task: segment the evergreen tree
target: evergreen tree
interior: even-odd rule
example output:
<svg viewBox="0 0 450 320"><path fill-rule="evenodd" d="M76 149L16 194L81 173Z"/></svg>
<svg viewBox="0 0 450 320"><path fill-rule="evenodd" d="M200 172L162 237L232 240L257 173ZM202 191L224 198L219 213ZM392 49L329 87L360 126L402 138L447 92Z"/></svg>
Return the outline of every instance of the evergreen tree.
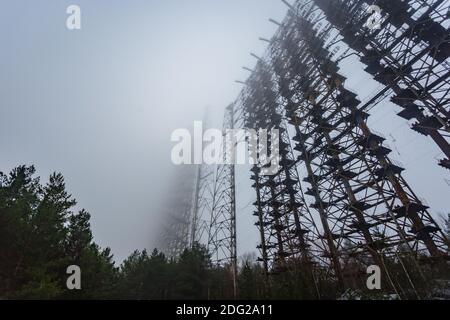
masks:
<svg viewBox="0 0 450 320"><path fill-rule="evenodd" d="M146 250L140 252L136 250L123 262L120 271L119 294L121 299L132 299L137 300L144 299L144 287L145 275L149 259L148 255Z"/></svg>
<svg viewBox="0 0 450 320"><path fill-rule="evenodd" d="M175 269L176 272L175 277L175 283L176 289L172 298L177 299L208 299L208 281L209 275L208 271L211 267L211 263L209 254L206 248L195 243L192 249L186 249L181 255Z"/></svg>
<svg viewBox="0 0 450 320"><path fill-rule="evenodd" d="M244 261L243 265L240 272L239 277L238 285L239 289L239 298L247 300L260 298L258 296L258 289L256 288L258 284L257 281L257 276L255 273L255 269L249 261Z"/></svg>
<svg viewBox="0 0 450 320"><path fill-rule="evenodd" d="M38 178L34 178L35 168L33 167L19 166L11 171L8 176L0 172L0 297L6 298L11 296L29 281L26 275L26 269L30 260L30 255L35 247L30 236L35 231L32 222L35 211L39 204L42 190ZM41 281L49 282L45 277L41 277Z"/></svg>
<svg viewBox="0 0 450 320"><path fill-rule="evenodd" d="M112 296L116 273L109 248L102 251L93 241L89 223L90 215L82 209L76 216L71 211L77 202L67 193L63 176L55 173L50 176L49 181L45 186L40 185L39 178L34 177L35 167L18 166L8 176L0 172L0 298L46 299L67 298L99 298ZM81 267L84 291L69 291L66 286L66 268L73 263Z"/></svg>

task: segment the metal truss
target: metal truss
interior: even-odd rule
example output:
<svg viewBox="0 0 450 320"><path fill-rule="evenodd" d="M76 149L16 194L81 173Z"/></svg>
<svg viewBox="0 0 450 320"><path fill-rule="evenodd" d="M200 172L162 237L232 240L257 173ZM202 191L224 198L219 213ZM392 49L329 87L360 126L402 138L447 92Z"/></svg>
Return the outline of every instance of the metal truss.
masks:
<svg viewBox="0 0 450 320"><path fill-rule="evenodd" d="M177 180L173 184L166 207L167 219L161 242L165 252L171 257L176 258L186 249L193 246L197 243L206 247L214 265L226 266L230 268L235 288L237 268L235 189L235 171L234 164L225 161L229 156L233 157L234 148L233 141L227 141L227 130L232 130L234 123L234 109L232 104L226 110L223 125L223 137L225 142L222 157L224 163L211 165L203 164L180 167L177 172Z"/></svg>
<svg viewBox="0 0 450 320"><path fill-rule="evenodd" d="M198 243L206 246L210 255L213 264L229 268L233 285L234 295L236 298L237 290L237 254L236 231L236 218L235 171L234 162L226 160L234 158L234 139L226 134L234 128L234 104L226 108L224 119L222 135L223 139L223 153L221 157L224 163L212 165L205 164L199 165L196 180L196 189L194 197L194 205L192 214L191 231L191 245Z"/></svg>
<svg viewBox="0 0 450 320"><path fill-rule="evenodd" d="M261 259L267 273L278 273L288 269L299 260L311 266L324 266L343 288L355 271L344 264L344 257L352 257L361 266L376 264L389 274L384 262L385 257L399 257L398 253L406 250L415 261L432 261L447 258L448 242L427 210L427 206L415 195L402 176L403 167L389 158L390 148L383 143L386 138L367 127L366 120L369 116L370 104L360 102L355 94L344 87L345 79L339 72L338 62L331 59L332 53L326 43L333 34L329 28L317 28L321 16L313 17L311 13L315 6L305 6L305 1L299 1L292 9L271 41L266 56L259 60L236 103L241 108L245 126L251 128L278 128L280 133L280 169L275 176L263 176L256 165L252 170L257 197L255 214L261 237ZM303 192L303 182L310 186Z"/></svg>
<svg viewBox="0 0 450 320"><path fill-rule="evenodd" d="M198 242L206 245L210 253L215 264L229 264L235 266L236 262L236 224L235 201L235 177L233 164L228 164L223 161L223 164L211 165L204 164L199 166L197 176L195 202L192 225L191 238L191 243ZM231 141L226 141L226 130L233 130L234 116L233 104L226 109L223 126L223 130L224 146L223 160L227 158L229 153L233 151L233 146Z"/></svg>
<svg viewBox="0 0 450 320"><path fill-rule="evenodd" d="M160 249L170 258L176 258L180 256L186 248L190 247L191 222L192 218L195 174L195 167L191 166L180 166L175 171L173 181L170 187L170 191L166 193L165 206L163 210L165 219L162 233L160 234L159 245Z"/></svg>
<svg viewBox="0 0 450 320"><path fill-rule="evenodd" d="M251 178L254 182L253 186L257 192L256 210L254 214L258 219L257 225L262 240L258 248L262 254L259 260L263 265L267 274L276 274L286 271L293 271L300 264L311 266L311 253L320 250L307 241L306 234L312 232L319 232L312 217L306 209L290 139L283 116L283 108L279 104L271 72L267 70L264 62L259 62L256 70L247 82L247 86L236 103L242 106L243 111L242 116L245 120L243 124L247 129L264 128L271 132L268 137L269 142L268 146L273 156L278 153L281 169L274 175L263 175L263 167L260 163L253 165ZM272 138L279 139L279 149L274 151L271 147ZM278 137L273 137L271 129L278 129ZM258 150L256 146L250 145L250 150ZM259 139L265 138L260 136Z"/></svg>
<svg viewBox="0 0 450 320"><path fill-rule="evenodd" d="M403 109L397 114L407 120L415 120L411 128L421 134L431 137L447 158L442 159L439 164L446 168L450 168L450 147L449 140L450 118L450 66L449 62L450 48L450 34L448 30L449 20L450 0L408 0L398 1L380 0L376 1L360 0L311 0L307 1L298 1L291 7L297 14L313 22L316 28L327 30L335 36L327 40L327 47L335 47L342 43L349 49L337 59L343 60L351 52L358 54L361 62L367 65L365 71L373 75L375 80L385 86L366 103L373 105L390 96L391 101ZM374 29L368 28L367 23L372 19L370 9L373 4L383 10L378 27Z"/></svg>
<svg viewBox="0 0 450 320"><path fill-rule="evenodd" d="M449 168L450 148L448 139L450 91L448 56L450 52L450 38L447 30L449 1L439 0L370 1L360 0L298 0L293 5L273 38L264 57L259 59L237 100L226 109L222 135L237 126L248 129L268 129L268 137L259 134L258 141L248 141L250 153L263 154L259 142L268 138L271 160L278 153L279 169L274 175L265 175L265 168L259 163L253 165L251 178L256 192L255 213L261 242L258 247L262 264L267 276L307 269L320 298L319 277L333 278L342 289L369 265L377 264L389 278L391 288L397 291L398 284L391 278L386 259L401 261L405 255L413 260L417 272L421 273L421 263L433 263L448 260L448 241L432 217L425 202L416 195L402 176L403 166L389 158L392 149L385 143L385 137L369 128L367 122L372 108L388 98L403 109L398 115L408 120L416 119L411 129L431 137L448 157L439 163ZM183 181L191 187L179 193L170 210L177 213L166 238L171 254L175 255L197 242L206 245L215 264L231 267L236 290L236 198L234 165L229 162L215 166L198 165L195 173ZM359 101L357 94L345 87L346 78L340 73L339 62L356 54L369 72L382 88L366 101ZM370 18L369 5L378 5L384 12L379 29L370 30L366 25ZM236 140L224 143L224 159L233 159ZM271 138L279 139L279 150L272 150Z"/></svg>

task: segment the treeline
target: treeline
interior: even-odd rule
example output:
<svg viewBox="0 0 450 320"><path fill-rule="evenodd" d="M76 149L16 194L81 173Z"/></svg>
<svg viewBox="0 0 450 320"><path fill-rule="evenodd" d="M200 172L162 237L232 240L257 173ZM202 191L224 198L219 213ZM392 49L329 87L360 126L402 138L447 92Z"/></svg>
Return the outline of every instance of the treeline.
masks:
<svg viewBox="0 0 450 320"><path fill-rule="evenodd" d="M47 184L41 185L39 177L35 177L35 167L19 166L8 175L0 173L0 298L11 299L97 298L109 298L112 293L118 274L109 248L103 250L94 243L89 221L91 216L84 209L76 213L71 211L77 202L67 193L63 175L52 173ZM79 292L67 290L66 283L67 276L66 271L69 265L77 265L81 267L83 289Z"/></svg>
<svg viewBox="0 0 450 320"><path fill-rule="evenodd" d="M0 172L0 299L207 299L233 299L234 295L232 269L226 266L218 267L213 265L206 249L199 245L184 251L177 260L170 259L160 252L135 251L118 267L116 268L110 248L102 249L93 240L90 224L90 214L84 210L73 212L76 202L66 189L62 174L52 174L45 186L35 174L35 167L19 166L6 175ZM268 278L254 256L241 259L236 279L238 299L335 299L343 293L329 277L329 270L298 261L281 267ZM419 280L404 277L403 268L414 267L389 261L392 281L412 298L418 293L423 296L430 290L428 286L415 285L413 294L408 288L411 281L417 284ZM81 270L81 290L67 290L66 281L69 276L66 272L69 265L78 265ZM352 288L364 288L365 274L351 280ZM348 298L359 298L368 292L347 291ZM447 227L450 232L450 224L447 220Z"/></svg>
<svg viewBox="0 0 450 320"><path fill-rule="evenodd" d="M102 249L94 242L90 224L90 214L84 210L73 212L76 202L66 189L62 174L52 174L46 184L42 184L33 166L21 166L14 169L8 174L0 173L0 299L198 299L231 298L234 294L229 269L213 267L206 249L198 245L186 251L176 260L169 259L162 253L155 250L150 254L145 251L132 253L120 266L116 268L110 248ZM81 270L81 290L68 290L66 283L69 276L66 272L69 265L78 265Z"/></svg>

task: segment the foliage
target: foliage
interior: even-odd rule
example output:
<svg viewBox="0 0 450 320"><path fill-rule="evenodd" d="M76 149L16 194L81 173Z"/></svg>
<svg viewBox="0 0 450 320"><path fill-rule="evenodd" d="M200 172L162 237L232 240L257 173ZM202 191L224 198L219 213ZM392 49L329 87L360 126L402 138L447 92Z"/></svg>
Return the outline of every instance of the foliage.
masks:
<svg viewBox="0 0 450 320"><path fill-rule="evenodd" d="M339 290L335 280L329 269L306 259L279 261L267 275L262 265L258 263L255 255L246 255L241 259L236 276L230 265L212 265L208 250L197 243L187 249L176 259L170 259L156 249L149 255L146 250L135 251L116 269L110 248L102 249L94 242L90 222L91 215L84 209L74 213L76 202L66 190L63 176L55 172L44 186L36 176L34 167L19 166L6 175L0 172L0 299L120 299L143 300L182 299L233 299L235 292L234 283L236 283L236 298L243 299L357 299L427 298L448 296L450 277L448 265L418 265L416 260L411 258L407 250L400 250L392 257L382 259L390 274L384 273L383 291L369 291L365 285L366 278L365 267L370 261L369 257L356 261L350 256L341 256L342 263L346 276L346 290ZM67 277L66 270L69 265L78 265L82 271L82 290L68 290L66 286ZM450 239L450 213L444 230Z"/></svg>
<svg viewBox="0 0 450 320"><path fill-rule="evenodd" d="M63 176L55 173L51 175L46 185L41 184L39 178L34 177L35 167L19 166L8 175L0 173L0 297L15 299L72 299L107 298L117 274L109 248L102 250L94 243L89 223L90 215L84 209L77 213L71 212L77 202L67 193ZM83 273L83 291L69 291L66 287L66 268L73 264L79 265Z"/></svg>

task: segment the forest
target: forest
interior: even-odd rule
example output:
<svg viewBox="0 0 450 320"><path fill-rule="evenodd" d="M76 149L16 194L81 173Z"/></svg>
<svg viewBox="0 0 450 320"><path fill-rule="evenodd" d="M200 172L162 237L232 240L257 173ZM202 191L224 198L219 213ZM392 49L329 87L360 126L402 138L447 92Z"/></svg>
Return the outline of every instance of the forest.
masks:
<svg viewBox="0 0 450 320"><path fill-rule="evenodd" d="M363 288L367 275L352 276L347 289L338 288L320 266L312 266L300 261L291 261L287 272L274 272L270 276L265 274L261 266L252 254L240 258L237 277L237 292L235 298L230 268L226 266L214 266L205 247L197 245L185 250L177 259L170 259L156 249L151 252L135 250L117 267L110 248L102 248L94 242L90 222L90 214L85 210L73 211L77 202L66 189L63 174L53 173L45 184L41 183L34 166L18 166L8 174L0 173L0 299L130 299L134 300L203 299L312 299L361 298L374 299L390 297L386 292L396 292L396 297L409 298L448 298L445 294L449 276L447 267L423 267L424 273L406 272L415 268L412 262L409 266L407 258L403 259L401 265L396 261L386 261L390 266L389 284L381 292L369 292ZM82 290L69 290L66 285L67 275L66 270L69 265L78 265L82 271ZM437 270L443 283L433 282L428 276ZM450 220L446 219L446 234L450 236ZM346 265L351 265L349 257Z"/></svg>

